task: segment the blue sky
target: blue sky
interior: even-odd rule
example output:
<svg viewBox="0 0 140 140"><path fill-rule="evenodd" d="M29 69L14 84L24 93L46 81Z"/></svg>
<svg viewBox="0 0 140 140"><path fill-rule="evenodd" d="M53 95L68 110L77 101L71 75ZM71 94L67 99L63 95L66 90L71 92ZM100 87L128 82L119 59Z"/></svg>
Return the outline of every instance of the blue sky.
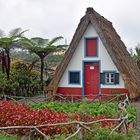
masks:
<svg viewBox="0 0 140 140"><path fill-rule="evenodd" d="M118 1L112 0L0 0L0 28L7 32L12 29L17 27L21 27L23 29L31 29L26 35L30 37L34 37L39 36L46 38L52 38L61 35L66 38L68 43L70 42L72 37L79 22L81 17L84 15L87 7L92 7L99 13L112 22L115 28L128 48L136 46L140 40L140 15L139 17L140 9L140 0L116 0Z"/></svg>

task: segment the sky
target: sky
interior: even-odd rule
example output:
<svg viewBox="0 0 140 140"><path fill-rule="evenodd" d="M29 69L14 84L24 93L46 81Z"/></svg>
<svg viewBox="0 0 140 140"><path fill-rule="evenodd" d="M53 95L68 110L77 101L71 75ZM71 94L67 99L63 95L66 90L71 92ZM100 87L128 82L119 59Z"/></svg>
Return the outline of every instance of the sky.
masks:
<svg viewBox="0 0 140 140"><path fill-rule="evenodd" d="M49 39L60 35L66 38L68 44L69 44L80 20L85 13L87 7L92 7L99 13L113 23L113 25L123 41L126 45L128 49L133 48L140 42L140 15L139 17L140 11L140 0L0 0L0 29L4 30L7 34L9 30L20 27L24 30L29 29L29 31L25 35L29 37L41 37Z"/></svg>

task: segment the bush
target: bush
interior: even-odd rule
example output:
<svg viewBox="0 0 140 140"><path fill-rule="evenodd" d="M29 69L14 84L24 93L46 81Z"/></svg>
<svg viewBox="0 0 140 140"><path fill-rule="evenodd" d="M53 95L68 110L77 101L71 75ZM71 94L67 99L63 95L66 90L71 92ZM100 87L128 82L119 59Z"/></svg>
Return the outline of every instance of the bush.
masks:
<svg viewBox="0 0 140 140"><path fill-rule="evenodd" d="M10 80L6 80L6 78L4 74L2 73L0 73L0 92L4 94L20 96L31 96L35 95L39 92L41 92L40 79L39 73L35 71L29 71L29 69L27 65L23 62L18 61L14 63L12 63L11 67Z"/></svg>

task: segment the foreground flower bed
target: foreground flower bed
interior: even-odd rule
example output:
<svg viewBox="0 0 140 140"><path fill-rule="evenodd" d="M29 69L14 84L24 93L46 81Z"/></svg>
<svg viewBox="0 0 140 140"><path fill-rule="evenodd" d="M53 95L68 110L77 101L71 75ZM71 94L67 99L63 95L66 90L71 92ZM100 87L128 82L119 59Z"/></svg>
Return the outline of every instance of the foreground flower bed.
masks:
<svg viewBox="0 0 140 140"><path fill-rule="evenodd" d="M104 115L99 115L101 116L94 117L90 115L81 115L77 113L74 113L70 115L65 113L56 112L51 110L46 107L41 109L41 110L36 109L32 109L27 106L24 104L19 104L9 101L0 101L0 126L34 126L46 124L53 124L67 122L75 120L80 121L93 121L99 119L103 119L108 118ZM47 134L52 135L62 133L60 132L64 131L68 133L73 130L72 129L70 126L60 128L62 127L56 126L58 127L52 127L42 128L43 132L44 132ZM16 133L21 134L19 135L26 134L29 130L27 129L14 129L9 131L12 133ZM101 126L109 126L114 124L115 123L110 121L106 122L106 121L101 123Z"/></svg>
<svg viewBox="0 0 140 140"><path fill-rule="evenodd" d="M72 107L69 106L69 112L67 106L66 108L63 112L63 113L58 110L55 111L53 108L53 110L49 107L42 107L39 109L33 109L24 104L19 104L9 101L2 101L1 99L0 104L0 126L36 126L46 124L53 124L66 122L70 122L75 120L85 122L89 122L102 119L108 119L109 117L103 114L106 107L99 111L102 113L96 113L94 116L93 113L86 113L89 112L89 108L83 109L85 108L84 104L81 103L80 107L79 108L77 104L77 109L81 109L78 111L73 111L73 107L76 110L76 108L71 104ZM39 128L42 132L51 137L50 139L56 137L58 137L58 139L63 139L63 137L66 137L76 131L76 125L72 124L72 125L49 127ZM109 134L112 127L113 128L115 124L116 126L117 121L104 121L97 124L91 125L90 124L90 128L94 130L94 138L92 133L92 135L86 131L88 130L82 129L82 132L85 138L88 139L96 138L97 139L96 137L100 137L98 133L100 133L105 132L101 135L105 135L103 138ZM28 133L29 133L30 129L10 129L6 132L13 134L20 135L24 135ZM35 132L35 136L37 137L41 137L40 133ZM58 104L56 104L52 106L56 106ZM121 134L117 134L117 136L119 135ZM77 139L79 138L74 138Z"/></svg>

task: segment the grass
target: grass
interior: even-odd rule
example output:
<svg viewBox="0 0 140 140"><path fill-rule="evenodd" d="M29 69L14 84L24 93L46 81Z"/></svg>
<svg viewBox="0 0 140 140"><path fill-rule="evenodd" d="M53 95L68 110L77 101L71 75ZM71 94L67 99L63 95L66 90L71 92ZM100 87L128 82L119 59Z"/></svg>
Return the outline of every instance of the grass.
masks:
<svg viewBox="0 0 140 140"><path fill-rule="evenodd" d="M19 140L16 136L12 136L6 133L2 132L0 132L0 140Z"/></svg>

